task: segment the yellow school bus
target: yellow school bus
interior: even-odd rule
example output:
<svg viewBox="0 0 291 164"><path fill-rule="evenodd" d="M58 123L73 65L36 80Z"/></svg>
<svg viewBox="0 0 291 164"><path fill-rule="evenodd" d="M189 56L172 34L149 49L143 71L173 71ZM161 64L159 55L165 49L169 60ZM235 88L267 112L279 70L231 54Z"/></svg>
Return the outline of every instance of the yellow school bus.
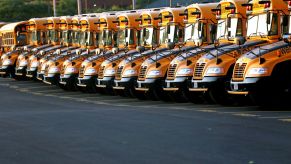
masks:
<svg viewBox="0 0 291 164"><path fill-rule="evenodd" d="M105 60L104 58L100 58L104 52L111 49L114 45L114 41L113 36L114 36L114 32L118 26L113 22L117 18L115 13L104 13L99 16L99 21L93 22L98 26L91 29L91 31L99 31L96 33L95 42L96 50L89 49L77 56L71 58L66 61L66 66L63 65L61 72L60 79L60 84L64 85L63 89L71 90L75 90L79 87L77 86L78 80L78 75L81 82L80 87L84 88L88 88L89 91L90 85L88 86L90 79L86 76L95 77L99 68L101 61ZM94 86L94 82L90 83Z"/></svg>
<svg viewBox="0 0 291 164"><path fill-rule="evenodd" d="M79 22L81 18L80 16L75 16L71 18L63 17L60 19L66 19L66 23L62 23L60 28L62 32L61 31L61 36L60 45L55 47L51 49L47 49L42 51L37 55L38 60L37 74L36 78L41 81L43 80L44 76L45 73L49 71L49 64L46 63L50 60L50 59L61 55L65 55L66 53L70 53L70 51L75 49L80 46L80 26ZM60 70L56 70L54 71L58 71Z"/></svg>
<svg viewBox="0 0 291 164"><path fill-rule="evenodd" d="M34 46L29 48L26 47L24 51L18 56L15 69L15 78L20 79L22 79L26 77L28 61L31 55L35 54L41 50L51 47L55 45L58 45L60 41L60 33L59 29L60 23L59 25L60 19L59 17L49 17L51 18L47 18L47 22L42 25L45 25L47 30L45 36L45 40L42 45L35 45L35 41L34 43L31 39L30 44Z"/></svg>
<svg viewBox="0 0 291 164"><path fill-rule="evenodd" d="M119 63L117 71L115 75L114 84L113 88L117 94L127 96L135 97L136 95L134 84L137 79L138 73L143 62L146 59L152 54L152 48L158 44L159 28L158 23L159 25L160 20L156 19L159 15L161 9L154 9L150 10L141 12L140 16L136 20L141 28L138 34L138 45L137 50L139 53L127 57ZM160 50L164 50L167 48L162 48Z"/></svg>
<svg viewBox="0 0 291 164"><path fill-rule="evenodd" d="M183 43L184 16L180 14L185 11L185 7L179 7L175 8L166 8L161 11L159 15L156 19L160 20L159 24L160 28L159 33L159 46L158 50L161 48L166 48L166 50L160 51L155 51L157 50L151 52L151 56L144 61L141 66L139 72L137 80L135 87L137 98L142 99L148 97L155 100L162 99L166 99L165 94L163 91L163 86L166 75L167 69L170 62L181 50L179 49L174 49L174 48L182 45Z"/></svg>
<svg viewBox="0 0 291 164"><path fill-rule="evenodd" d="M229 9L232 14L228 14L226 25L226 33L232 34L228 39L235 41L236 44L216 49L202 56L198 61L194 69L192 84L190 90L208 98L208 101L223 104L230 104L237 103L234 97L228 94L227 91L229 87L232 74L236 60L244 53L250 51L260 45L264 45L270 43L277 42L280 37L280 35L274 33L271 29L267 30L271 26L275 29L279 27L278 20L278 15L272 15L268 14L268 10L276 10L276 8L264 4L267 1L257 1L257 0L252 3L254 4L251 9L256 12L250 12L248 5L248 1L233 1L234 6L225 7L225 9ZM240 26L246 33L241 34L239 30L234 30ZM243 16L239 9L244 11L247 14ZM227 2L225 1L221 1L221 6ZM260 14L257 8L262 9ZM262 29L255 28L257 27L264 27ZM243 99L237 99L237 101L241 101ZM247 25L243 23L247 21Z"/></svg>
<svg viewBox="0 0 291 164"><path fill-rule="evenodd" d="M0 70L0 74L6 76L8 75L12 77L15 77L15 68L17 59L23 50L31 48L38 45L45 44L46 42L46 28L44 25L45 21L46 23L46 18L32 18L26 23L17 28L17 25L15 28L20 32L16 32L16 35L11 39L8 38L3 44L7 45L13 42L13 41L18 43L17 44L23 46L18 48L14 47L14 50L1 56L1 59L2 67ZM12 25L15 26L16 24ZM8 32L7 35L9 35ZM6 26L2 27L3 28Z"/></svg>
<svg viewBox="0 0 291 164"><path fill-rule="evenodd" d="M198 59L204 54L209 51L214 49L215 47L213 44L216 38L216 32L217 24L216 15L212 13L212 9L216 8L220 4L216 3L206 3L204 4L193 4L187 7L181 15L184 15L185 28L184 29L184 45L183 49L190 47L191 49L184 51L178 55L172 60L167 69L167 74L163 90L168 94L172 100L179 102L185 102L189 100L196 102L198 99L191 96L188 87L191 81L194 67ZM223 43L219 46L221 47L229 45L231 43Z"/></svg>
<svg viewBox="0 0 291 164"><path fill-rule="evenodd" d="M134 54L138 53L135 49L137 45L138 39L136 34L140 28L139 23L135 20L138 19L140 15L140 11L131 11L127 13L123 13L119 15L118 16L116 22L118 27L117 38L117 47L113 48L111 52L114 54L110 57L101 63L101 65L98 71L98 74L96 82L96 87L102 91L106 92L107 93L113 93L113 87L115 75L116 71L117 71L118 65L122 60L128 56L134 55Z"/></svg>
<svg viewBox="0 0 291 164"><path fill-rule="evenodd" d="M269 34L268 38L277 38L281 35L284 39L284 41L276 42L259 47L246 53L239 58L236 62L232 76L229 94L237 96L249 96L253 101L259 105L268 105L274 103L284 103L288 102L290 93L289 90L291 82L291 76L289 72L291 64L290 37L291 29L290 20L290 16L291 1L281 0L272 0L264 2L253 0L246 5L253 10L249 10L260 19L260 18L264 16L267 22L271 22L270 26L264 27L264 23L258 23L258 27L252 22L252 30L259 29L267 30Z"/></svg>
<svg viewBox="0 0 291 164"><path fill-rule="evenodd" d="M55 84L53 85L59 84L60 77L61 71L64 67L66 67L68 63L66 61L67 59L72 58L75 56L79 56L88 49L94 49L96 45L96 37L99 32L98 26L94 23L100 19L97 17L82 17L79 22L80 26L80 48L72 50L72 51L63 52L63 53L50 59L46 62L46 70L44 76L43 82L47 83L48 84ZM63 84L59 85L63 88L64 88Z"/></svg>

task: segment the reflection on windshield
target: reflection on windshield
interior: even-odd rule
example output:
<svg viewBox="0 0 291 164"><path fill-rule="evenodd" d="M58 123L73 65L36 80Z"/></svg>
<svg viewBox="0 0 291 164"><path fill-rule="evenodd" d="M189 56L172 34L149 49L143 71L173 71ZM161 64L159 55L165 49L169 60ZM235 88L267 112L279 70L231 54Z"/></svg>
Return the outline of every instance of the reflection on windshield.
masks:
<svg viewBox="0 0 291 164"><path fill-rule="evenodd" d="M80 38L79 40L80 36L80 32L76 31L75 31L73 32L72 33L72 42L75 44L79 44L80 42Z"/></svg>
<svg viewBox="0 0 291 164"><path fill-rule="evenodd" d="M81 36L80 40L80 44L83 46L88 46L86 45L92 46L93 44L93 33L91 32L81 32L80 36Z"/></svg>
<svg viewBox="0 0 291 164"><path fill-rule="evenodd" d="M62 34L62 39L64 43L72 43L72 31L63 31Z"/></svg>
<svg viewBox="0 0 291 164"><path fill-rule="evenodd" d="M226 22L225 20L220 20L218 21L217 30L217 39L224 38L225 38Z"/></svg>
<svg viewBox="0 0 291 164"><path fill-rule="evenodd" d="M57 31L53 30L48 30L50 31L47 31L48 40L55 42L59 41L58 40L58 38L57 33L58 35Z"/></svg>
<svg viewBox="0 0 291 164"><path fill-rule="evenodd" d="M266 35L268 34L267 25L267 14L260 14L262 15L258 15L249 17L248 21L247 36L253 36Z"/></svg>
<svg viewBox="0 0 291 164"><path fill-rule="evenodd" d="M202 25L198 22L197 22L193 24L186 24L185 29L184 41L186 42L187 41L194 41L202 37L202 33L204 29L201 28L200 32L199 29L199 24L200 26ZM202 27L204 27L203 25Z"/></svg>
<svg viewBox="0 0 291 164"><path fill-rule="evenodd" d="M149 27L145 28L142 30L140 32L139 44L144 46L149 45L153 45L154 29L153 27Z"/></svg>
<svg viewBox="0 0 291 164"><path fill-rule="evenodd" d="M179 40L178 34L179 32L179 26L177 25L168 25L167 27L169 28L163 27L161 27L160 30L160 38L159 40L160 44L165 44L169 42L173 42L177 43Z"/></svg>
<svg viewBox="0 0 291 164"><path fill-rule="evenodd" d="M126 46L126 44L130 44L130 45L134 44L134 39L136 34L135 33L135 29L120 29L118 32L117 36L117 40L118 46Z"/></svg>
<svg viewBox="0 0 291 164"><path fill-rule="evenodd" d="M242 36L242 19L240 18L231 18L230 23L228 26L225 20L220 20L218 21L217 32L217 39L224 39L233 38L238 36Z"/></svg>
<svg viewBox="0 0 291 164"><path fill-rule="evenodd" d="M104 46L108 46L112 45L112 31L107 29L105 30L103 30L100 34L99 39L98 37L98 42L100 47Z"/></svg>

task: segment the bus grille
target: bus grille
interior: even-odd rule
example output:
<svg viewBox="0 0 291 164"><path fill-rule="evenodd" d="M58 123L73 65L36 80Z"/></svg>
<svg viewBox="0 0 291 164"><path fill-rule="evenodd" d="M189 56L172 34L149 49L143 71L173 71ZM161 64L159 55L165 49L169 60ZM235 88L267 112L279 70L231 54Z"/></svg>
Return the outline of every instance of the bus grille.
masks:
<svg viewBox="0 0 291 164"><path fill-rule="evenodd" d="M104 72L105 66L102 66L99 70L98 74L98 78L103 78L104 76Z"/></svg>
<svg viewBox="0 0 291 164"><path fill-rule="evenodd" d="M121 67L118 67L117 72L115 77L118 81L119 80L122 78L122 72L124 67L123 66L119 66Z"/></svg>
<svg viewBox="0 0 291 164"><path fill-rule="evenodd" d="M144 79L146 75L147 66L142 66L140 69L139 75L139 79Z"/></svg>
<svg viewBox="0 0 291 164"><path fill-rule="evenodd" d="M82 66L79 71L79 77L82 78L84 77L85 66Z"/></svg>
<svg viewBox="0 0 291 164"><path fill-rule="evenodd" d="M243 78L244 76L244 72L247 64L246 63L242 63L241 65L241 63L237 63L235 66L234 71L234 76L233 74L234 78Z"/></svg>
<svg viewBox="0 0 291 164"><path fill-rule="evenodd" d="M197 63L195 67L194 73L194 77L198 77L201 78L205 67L205 63Z"/></svg>
<svg viewBox="0 0 291 164"><path fill-rule="evenodd" d="M167 78L174 78L176 69L177 68L177 64L174 64L170 65L170 66L168 70Z"/></svg>

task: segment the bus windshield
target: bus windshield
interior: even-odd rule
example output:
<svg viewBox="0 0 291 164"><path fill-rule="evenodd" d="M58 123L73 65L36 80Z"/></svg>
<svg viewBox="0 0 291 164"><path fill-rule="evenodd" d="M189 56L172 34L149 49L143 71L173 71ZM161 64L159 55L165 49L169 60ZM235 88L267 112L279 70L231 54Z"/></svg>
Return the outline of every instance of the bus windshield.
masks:
<svg viewBox="0 0 291 164"><path fill-rule="evenodd" d="M242 18L230 18L229 24L226 23L226 20L220 20L218 21L217 32L217 39L223 39L234 38L238 36L242 36Z"/></svg>
<svg viewBox="0 0 291 164"><path fill-rule="evenodd" d="M271 18L271 15L268 21L268 16L266 12L265 14L262 14L248 17L248 21L247 36L261 36L276 35L278 30L277 21L277 14L270 14L274 17ZM268 30L269 28L270 30L270 31Z"/></svg>
<svg viewBox="0 0 291 164"><path fill-rule="evenodd" d="M171 24L173 25L168 25L165 27L161 27L160 30L160 35L159 40L160 44L165 44L169 42L176 42L174 43L178 42L179 38L178 36L179 30L179 26L177 25Z"/></svg>
<svg viewBox="0 0 291 164"><path fill-rule="evenodd" d="M118 46L126 46L126 44L130 44L130 45L134 44L135 33L135 29L120 29L118 32L117 36L117 40Z"/></svg>
<svg viewBox="0 0 291 164"><path fill-rule="evenodd" d="M58 42L59 39L57 35L58 35L58 32L54 30L48 30L47 32L48 40L52 41L53 42Z"/></svg>
<svg viewBox="0 0 291 164"><path fill-rule="evenodd" d="M149 45L153 45L154 39L154 28L152 27L147 27L145 28L141 30L140 29L139 41L140 45L146 46Z"/></svg>
<svg viewBox="0 0 291 164"><path fill-rule="evenodd" d="M203 37L203 31L205 30L203 24L204 23L195 22L197 23L191 24L186 24L185 27L184 40L185 42L190 41L194 41ZM199 27L200 25L200 29Z"/></svg>
<svg viewBox="0 0 291 164"><path fill-rule="evenodd" d="M113 34L111 30L107 29L104 29L100 34L98 40L99 45L100 47L107 46L111 46L112 44L112 35L113 37L112 33Z"/></svg>
<svg viewBox="0 0 291 164"><path fill-rule="evenodd" d="M75 44L80 44L80 32L78 31L73 31L72 34L72 42Z"/></svg>
<svg viewBox="0 0 291 164"><path fill-rule="evenodd" d="M93 33L91 32L81 32L80 37L80 44L83 46L92 46L93 44Z"/></svg>
<svg viewBox="0 0 291 164"><path fill-rule="evenodd" d="M64 31L62 32L62 36L63 42L69 44L67 43L72 43L72 31L68 30L70 31Z"/></svg>

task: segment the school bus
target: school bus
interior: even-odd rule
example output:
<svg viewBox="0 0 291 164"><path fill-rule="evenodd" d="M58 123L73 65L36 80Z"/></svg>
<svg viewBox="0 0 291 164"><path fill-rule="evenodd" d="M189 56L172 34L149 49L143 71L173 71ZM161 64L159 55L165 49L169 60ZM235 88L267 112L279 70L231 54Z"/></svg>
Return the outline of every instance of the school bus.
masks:
<svg viewBox="0 0 291 164"><path fill-rule="evenodd" d="M265 105L281 103L285 103L289 101L291 78L290 69L291 60L290 36L291 31L290 20L291 1L281 0L271 0L264 3L253 0L246 5L253 9L249 11L259 18L264 17L266 22L271 22L270 26L266 27L264 23L258 23L257 27L253 22L252 29L255 33L255 29L264 29L270 36L267 37L279 37L281 34L284 41L281 41L259 47L242 55L236 62L232 75L230 91L227 93L237 96L241 96L241 95L250 97L257 105Z"/></svg>
<svg viewBox="0 0 291 164"><path fill-rule="evenodd" d="M152 48L158 44L157 39L158 39L159 29L158 22L159 24L159 19L156 19L160 13L160 9L154 9L150 10L141 12L140 16L136 20L141 28L141 29L138 33L138 47L136 48L139 53L129 56L122 60L118 65L114 81L114 86L113 88L117 94L127 96L135 97L136 95L134 84L137 79L139 69L144 60L152 54ZM159 51L167 49L165 48L160 48Z"/></svg>
<svg viewBox="0 0 291 164"><path fill-rule="evenodd" d="M12 51L9 52L1 56L2 69L0 69L0 74L4 75L5 76L9 75L11 77L15 77L15 70L16 62L18 57L22 52L24 50L33 47L34 45L38 45L45 44L46 42L45 36L46 28L43 24L45 23L46 19L47 18L33 18L26 22L10 24L13 28L15 28L14 34L9 32L4 35L4 46L8 46L12 44L16 44L12 42L17 42L18 48L14 46L12 47ZM5 28L5 25L4 27L1 28Z"/></svg>
<svg viewBox="0 0 291 164"><path fill-rule="evenodd" d="M114 55L110 57L101 63L101 65L98 71L98 74L96 82L96 87L103 92L111 94L113 94L113 88L115 75L118 67L118 65L122 60L128 56L131 56L137 54L136 48L138 40L137 35L136 35L139 29L140 31L139 23L135 20L139 18L140 14L141 11L131 11L128 13L120 14L117 19L116 22L118 25L117 41L118 47L111 50Z"/></svg>
<svg viewBox="0 0 291 164"><path fill-rule="evenodd" d="M40 45L35 45L35 41L34 43L31 39L29 42L30 42L29 45L33 45L33 47L29 48L25 48L23 52L18 56L15 69L15 78L20 79L26 78L28 60L31 55L35 54L41 50L50 47L54 45L58 45L59 43L59 35L60 37L59 30L59 24L60 18L58 17L49 17L51 18L47 18L47 22L43 24L46 28L47 30L45 36L46 42L47 44Z"/></svg>
<svg viewBox="0 0 291 164"><path fill-rule="evenodd" d="M116 20L116 13L102 13L100 16L98 21L94 22L97 26L96 29L92 28L91 32L98 29L98 33L96 33L95 42L96 48L95 50L89 49L79 55L73 57L67 60L63 66L61 70L60 81L59 83L64 86L63 88L67 90L78 90L77 82L78 84L78 75L81 82L80 86L86 86L83 88L90 88L90 86L85 84L90 80L83 76L87 76L94 77L98 69L97 63L103 61L98 57L101 57L100 53L111 49L114 43L113 34L117 27L115 23L112 22Z"/></svg>
<svg viewBox="0 0 291 164"><path fill-rule="evenodd" d="M163 90L163 86L166 75L167 68L170 62L182 49L173 49L176 47L182 45L183 39L184 17L181 13L185 12L185 7L178 7L176 8L166 8L161 11L157 19L161 20L160 21L159 26L160 26L159 33L159 47L164 47L168 49L164 51L153 51L150 57L145 60L142 64L140 68L137 80L135 86L136 94L139 99L144 99L148 97L154 100L162 99L166 99L166 95Z"/></svg>
<svg viewBox="0 0 291 164"><path fill-rule="evenodd" d="M219 3L208 3L204 4L193 4L187 7L184 12L179 15L184 15L185 28L184 29L184 47L192 47L195 49L187 51L184 51L175 57L170 63L167 69L167 74L163 90L167 92L172 100L179 102L185 102L189 100L196 102L198 99L191 96L188 88L189 84L191 81L194 67L198 59L206 52L211 50L215 48L213 44L216 38L216 34L217 22L215 15L211 10L217 7ZM229 43L224 43L219 46L221 47L231 44Z"/></svg>
<svg viewBox="0 0 291 164"><path fill-rule="evenodd" d="M230 83L231 77L236 60L244 53L250 51L260 45L264 45L270 43L277 42L281 35L276 35L270 30L263 31L260 29L254 31L254 24L258 24L262 27L266 28L270 26L276 28L278 23L278 17L273 14L274 19L266 12L262 15L255 15L255 13L247 13L250 8L246 6L249 1L236 1L230 2L229 0L228 4L234 3L233 7L230 6L222 8L229 9L230 14L225 18L227 19L226 26L226 33L232 34L227 38L234 40L236 44L222 48L218 48L202 56L198 61L194 69L191 91L203 94L212 102L226 105L229 104L237 103L237 101L241 101L244 97L235 100L235 98L227 93ZM271 6L265 1L256 1L255 5L252 6L252 9L257 10L257 8L263 8L264 12ZM245 32L242 33L238 30L233 30L239 27ZM222 1L220 6L223 6L227 1ZM246 24L247 21L248 27Z"/></svg>
<svg viewBox="0 0 291 164"><path fill-rule="evenodd" d="M5 54L5 50L3 46L2 48L2 37L1 30L0 31L0 57L4 52ZM7 24L8 23L2 22L0 22L0 30L1 28L1 27Z"/></svg>
<svg viewBox="0 0 291 164"><path fill-rule="evenodd" d="M70 51L75 49L80 46L80 26L79 22L81 18L80 16L75 16L71 18L64 17L64 23L62 23L60 29L61 27L62 34L61 32L62 37L61 38L60 45L54 47L54 48L41 51L40 52L37 56L37 58L36 62L38 62L36 77L38 80L43 81L44 76L47 71L48 73L49 64L47 64L47 60L48 61L52 58L62 55L64 55L64 53L70 53ZM54 71L58 71L60 70L56 70Z"/></svg>
<svg viewBox="0 0 291 164"><path fill-rule="evenodd" d="M96 35L98 35L99 31L98 27L95 23L100 19L97 17L82 17L80 20L80 48L76 49L72 51L68 51L61 54L48 60L46 63L46 70L44 76L43 82L44 82L48 84L55 84L53 85L59 84L61 70L64 65L65 68L68 63L65 62L66 60L75 56L78 56L87 50L95 48L96 42ZM61 87L63 87L64 88L62 84Z"/></svg>

